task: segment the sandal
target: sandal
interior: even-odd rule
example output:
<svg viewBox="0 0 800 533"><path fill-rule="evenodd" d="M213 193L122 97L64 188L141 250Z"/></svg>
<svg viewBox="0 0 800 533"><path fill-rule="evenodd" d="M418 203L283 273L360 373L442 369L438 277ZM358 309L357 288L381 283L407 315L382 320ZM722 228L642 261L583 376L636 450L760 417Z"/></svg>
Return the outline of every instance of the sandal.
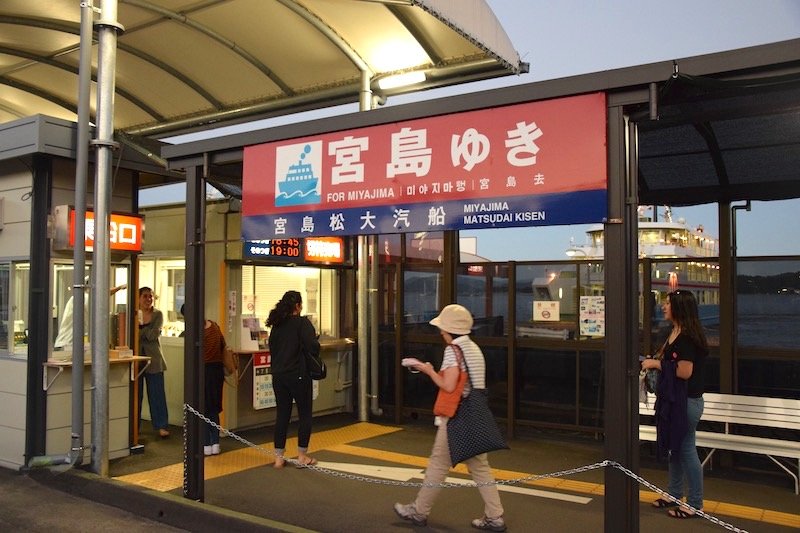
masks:
<svg viewBox="0 0 800 533"><path fill-rule="evenodd" d="M299 468L304 468L316 465L318 461L314 458L310 456L306 456L303 458L297 460L296 467Z"/></svg>
<svg viewBox="0 0 800 533"><path fill-rule="evenodd" d="M651 505L656 508L661 509L673 507L677 507L679 504L675 501L671 501L661 498L654 500Z"/></svg>
<svg viewBox="0 0 800 533"><path fill-rule="evenodd" d="M278 456L277 455L273 464L273 467L279 469L284 467L285 465L285 459L282 457Z"/></svg>
<svg viewBox="0 0 800 533"><path fill-rule="evenodd" d="M689 513L684 510L679 508L677 509L669 510L667 514L671 517L678 519L689 519L694 518L699 515L693 513Z"/></svg>

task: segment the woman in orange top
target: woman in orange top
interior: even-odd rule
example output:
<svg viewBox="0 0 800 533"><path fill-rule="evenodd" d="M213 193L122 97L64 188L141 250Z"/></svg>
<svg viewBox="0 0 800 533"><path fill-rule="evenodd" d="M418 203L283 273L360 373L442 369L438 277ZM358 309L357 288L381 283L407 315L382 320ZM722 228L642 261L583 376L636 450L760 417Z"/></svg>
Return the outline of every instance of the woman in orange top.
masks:
<svg viewBox="0 0 800 533"><path fill-rule="evenodd" d="M206 318L204 325L203 340L203 359L205 366L205 385L204 390L205 404L204 415L219 427L220 421L220 414L222 410L222 398L225 375L224 374L223 355L226 345L224 337L218 324ZM204 456L220 454L219 433L219 428L207 423L207 430L204 437ZM181 315L185 309L182 305Z"/></svg>

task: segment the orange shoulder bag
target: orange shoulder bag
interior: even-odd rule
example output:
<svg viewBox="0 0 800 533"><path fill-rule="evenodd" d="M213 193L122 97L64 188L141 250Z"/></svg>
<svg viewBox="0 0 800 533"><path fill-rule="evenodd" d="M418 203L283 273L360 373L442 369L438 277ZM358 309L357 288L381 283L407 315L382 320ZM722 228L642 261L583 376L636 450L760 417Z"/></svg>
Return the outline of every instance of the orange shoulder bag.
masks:
<svg viewBox="0 0 800 533"><path fill-rule="evenodd" d="M452 392L446 392L440 388L433 408L434 415L440 416L444 416L452 418L455 414L461 400L462 395L468 376L467 372L462 369L463 353L460 347L455 344L450 344L456 354L458 366L460 372L456 386ZM443 376L443 370L438 373Z"/></svg>

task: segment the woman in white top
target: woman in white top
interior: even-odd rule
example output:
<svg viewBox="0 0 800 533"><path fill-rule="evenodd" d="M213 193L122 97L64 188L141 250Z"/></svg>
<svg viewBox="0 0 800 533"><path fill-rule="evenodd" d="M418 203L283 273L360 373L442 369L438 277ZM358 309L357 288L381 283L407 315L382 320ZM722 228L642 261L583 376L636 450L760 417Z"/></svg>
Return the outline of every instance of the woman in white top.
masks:
<svg viewBox="0 0 800 533"><path fill-rule="evenodd" d="M460 372L456 351L459 347L468 366L462 366L461 370L469 369L472 386L476 389L485 389L485 360L481 349L469 336L473 323L473 317L467 309L456 303L445 307L430 323L438 328L446 346L440 371L436 371L430 363L419 362L410 367L427 375L440 388L448 393L455 390ZM451 467L447 430L448 417L436 416L436 423L438 427L433 447L425 473L424 486L420 489L414 502L407 504L395 503L394 508L397 515L417 526L426 526L428 516L441 489L440 484L444 482ZM479 491L484 503L484 517L472 520L471 525L477 529L496 531L505 531L504 512L497 487L488 462L487 453L482 453L465 461L473 480L479 487ZM469 393L469 382L466 383L462 397Z"/></svg>

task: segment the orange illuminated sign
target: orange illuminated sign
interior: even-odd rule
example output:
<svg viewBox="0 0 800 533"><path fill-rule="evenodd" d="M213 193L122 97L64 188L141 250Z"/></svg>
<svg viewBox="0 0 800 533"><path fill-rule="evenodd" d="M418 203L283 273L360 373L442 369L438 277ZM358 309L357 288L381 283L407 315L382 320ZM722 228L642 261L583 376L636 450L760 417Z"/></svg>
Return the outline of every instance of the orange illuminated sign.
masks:
<svg viewBox="0 0 800 533"><path fill-rule="evenodd" d="M304 257L306 261L313 262L340 263L344 263L344 243L342 238L336 237L308 237L304 239Z"/></svg>
<svg viewBox="0 0 800 533"><path fill-rule="evenodd" d="M115 214L111 213L110 218L109 233L110 249L117 251L142 252L143 224L143 217L134 215ZM88 252L93 250L95 230L94 212L87 210L86 214L84 238L85 248ZM75 209L69 208L69 246L74 248L76 239L75 216Z"/></svg>

